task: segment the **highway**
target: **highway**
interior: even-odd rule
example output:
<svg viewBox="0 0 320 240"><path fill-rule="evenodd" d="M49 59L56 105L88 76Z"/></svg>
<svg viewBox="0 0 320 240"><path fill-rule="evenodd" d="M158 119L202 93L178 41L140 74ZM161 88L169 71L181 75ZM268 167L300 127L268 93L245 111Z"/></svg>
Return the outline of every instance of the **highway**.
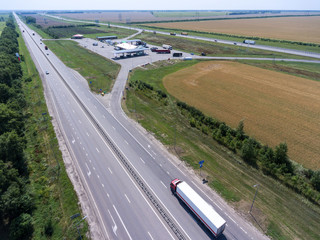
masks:
<svg viewBox="0 0 320 240"><path fill-rule="evenodd" d="M258 45L250 45L239 42L232 41L216 38L215 39L211 38L201 37L197 36L187 35L176 34L176 36L184 38L203 40L205 41L214 42L230 45L235 45L248 48L252 48L277 52L292 54L306 57L319 58L320 58L320 53L311 52L292 49L278 47L256 44ZM154 32L154 30L151 30L133 27L121 25L114 24L110 24L110 26L115 27L135 30L137 31ZM43 14L43 15L55 18L66 21L73 22L91 23L92 24L93 22L81 20L68 19L57 16L45 14ZM157 34L170 35L170 33L168 32L160 31L156 31ZM109 24L102 23L98 23L97 24L103 25L107 25Z"/></svg>
<svg viewBox="0 0 320 240"><path fill-rule="evenodd" d="M224 234L218 239L269 239L235 212L231 207L226 204L220 196L201 183L194 173L181 162L169 154L166 149L134 122L126 117L121 108L120 102L129 70L141 64L168 58L164 55L152 55L116 61L122 66L111 94L105 98L110 100L102 103L98 97L90 92L85 79L64 65L50 50L45 51L38 35L32 36L32 31L17 19L21 30L25 30L23 36L26 43L44 83L46 93L53 107L53 116L58 122L64 136L65 141L71 154L83 186L90 199L90 204L100 225L101 232L96 239L209 239L213 237L171 193L169 186L170 181L176 177L188 182L228 223ZM97 48L107 56L111 57L113 48L105 45L105 48ZM87 48L92 47L91 42L85 43Z"/></svg>

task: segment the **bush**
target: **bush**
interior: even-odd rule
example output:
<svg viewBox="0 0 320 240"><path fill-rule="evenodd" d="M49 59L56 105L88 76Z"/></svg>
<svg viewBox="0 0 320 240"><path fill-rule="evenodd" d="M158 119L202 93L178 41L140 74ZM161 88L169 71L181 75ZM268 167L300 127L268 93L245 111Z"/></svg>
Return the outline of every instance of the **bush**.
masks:
<svg viewBox="0 0 320 240"><path fill-rule="evenodd" d="M23 239L26 240L31 239L33 231L32 217L28 214L27 213L23 213L18 217L14 219L10 225L9 233L10 237L11 240L19 240Z"/></svg>

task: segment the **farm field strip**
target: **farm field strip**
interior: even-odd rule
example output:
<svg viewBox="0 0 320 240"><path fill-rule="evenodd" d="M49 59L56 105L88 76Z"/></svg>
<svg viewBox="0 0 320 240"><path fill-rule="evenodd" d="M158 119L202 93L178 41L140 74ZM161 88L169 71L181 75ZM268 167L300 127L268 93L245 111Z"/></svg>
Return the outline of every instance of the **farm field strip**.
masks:
<svg viewBox="0 0 320 240"><path fill-rule="evenodd" d="M164 77L164 85L169 93L190 105L194 106L205 113L227 123L235 128L240 120L244 120L245 130L249 135L255 137L263 143L272 146L277 145L281 142L286 142L289 150L289 157L309 168L318 169L320 165L317 156L319 156L320 135L318 129L320 129L319 115L320 97L320 83L315 81L289 75L234 62L210 61L212 62L203 62Z"/></svg>
<svg viewBox="0 0 320 240"><path fill-rule="evenodd" d="M208 21L186 22L177 22L163 23L147 24L150 26L190 30L221 33L228 34L248 36L254 36L268 38L307 42L316 43L320 43L320 28L318 27L320 24L320 16L314 16L310 17L290 17L254 19L240 19L230 20Z"/></svg>

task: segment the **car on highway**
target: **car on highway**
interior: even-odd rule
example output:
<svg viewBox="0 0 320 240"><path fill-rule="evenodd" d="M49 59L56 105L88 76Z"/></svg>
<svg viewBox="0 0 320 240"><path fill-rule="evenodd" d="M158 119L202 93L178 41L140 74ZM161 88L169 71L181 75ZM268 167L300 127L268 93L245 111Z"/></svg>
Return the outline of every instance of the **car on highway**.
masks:
<svg viewBox="0 0 320 240"><path fill-rule="evenodd" d="M49 73L48 71L45 72L47 76Z"/></svg>

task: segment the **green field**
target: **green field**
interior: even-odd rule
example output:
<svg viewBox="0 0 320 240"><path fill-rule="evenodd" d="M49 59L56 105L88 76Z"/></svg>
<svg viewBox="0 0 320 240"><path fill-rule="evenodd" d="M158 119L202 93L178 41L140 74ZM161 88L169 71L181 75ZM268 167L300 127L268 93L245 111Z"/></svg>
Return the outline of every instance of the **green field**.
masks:
<svg viewBox="0 0 320 240"><path fill-rule="evenodd" d="M81 212L78 202L79 201L65 169L64 163L62 156L50 118L43 93L43 86L37 70L22 39L21 31L18 39L20 56L24 59L21 64L23 70L24 80L22 83L27 103L27 108L25 109L26 121L26 129L25 134L27 142L27 148L25 151L26 158L29 159L28 165L29 177L32 190L33 189L36 208L33 212L32 216L34 224L33 239L50 239L54 240L67 239L75 239L77 235L77 231L73 226L84 216L82 215L74 220L70 220L70 216ZM88 225L84 220L80 225L80 232L83 239L87 239L86 235L88 231Z"/></svg>
<svg viewBox="0 0 320 240"><path fill-rule="evenodd" d="M237 36L239 37L230 36L222 34L214 33L202 33L194 31L189 31L181 29L173 29L156 27L152 27L145 25L135 25L135 26L140 28L154 30L154 31L175 32L179 33L180 32L187 32L190 34L188 35L203 37L215 39L220 39L233 41L237 42L241 42L248 37L244 36ZM309 52L313 52L320 53L320 48L315 46L306 46L294 44L287 43L275 42L260 40L256 40L256 44L263 45L278 47L292 49L300 50Z"/></svg>
<svg viewBox="0 0 320 240"><path fill-rule="evenodd" d="M307 59L303 57L290 54L281 53L262 50L258 49L254 49L249 47L247 48L233 45L229 45L218 43L199 40L182 38L174 36L163 35L144 32L137 36L136 37L148 43L157 45L168 44L172 46L174 50L179 50L187 52L191 52L199 56L203 51L209 56L230 56L253 57L257 57L280 58L290 58Z"/></svg>
<svg viewBox="0 0 320 240"><path fill-rule="evenodd" d="M171 152L184 161L199 173L198 163L200 159L205 159L205 164L202 171L202 177L206 178L211 186L233 205L235 209L252 222L259 229L275 239L319 239L320 231L318 224L320 220L320 207L312 204L302 197L273 179L262 174L257 170L247 165L236 155L216 142L209 136L196 129L191 127L188 118L180 112L176 106L174 97L158 98L157 89L167 93L162 83L163 77L198 62L196 60L174 64L167 61L158 64L163 66L159 69L151 65L148 70L138 69L134 70L130 77L130 84L138 80L143 81L153 86L155 91L137 89L132 85L126 93L127 95L126 101L123 105L125 110L130 117L139 122L142 126L155 135ZM259 184L259 190L252 213L252 216L248 214L255 191L254 184Z"/></svg>
<svg viewBox="0 0 320 240"><path fill-rule="evenodd" d="M85 37L89 38L93 38L94 39L98 36L105 36L114 35L118 37L118 39L124 38L129 36L137 32L137 31L129 29L118 28L105 26L106 25L102 25L97 29L99 29L105 32L106 33L90 34L85 34ZM90 27L93 28L95 27Z"/></svg>
<svg viewBox="0 0 320 240"><path fill-rule="evenodd" d="M105 58L86 49L79 46L76 42L69 40L56 40L54 41L45 41L48 47L69 67L74 69L80 73L83 77L87 79L91 90L97 93L101 91L100 90L108 92L110 91L120 69L119 65Z"/></svg>
<svg viewBox="0 0 320 240"><path fill-rule="evenodd" d="M156 17L171 17L169 18L175 17L179 17L183 18L188 17L210 17L223 15L227 15L228 12L212 11L153 11L153 15Z"/></svg>
<svg viewBox="0 0 320 240"><path fill-rule="evenodd" d="M281 62L259 61L245 61L239 60L239 62L262 68L276 71L280 72L284 72L292 75L309 79L317 81L320 81L320 64L316 63L311 63L285 62L281 61Z"/></svg>

